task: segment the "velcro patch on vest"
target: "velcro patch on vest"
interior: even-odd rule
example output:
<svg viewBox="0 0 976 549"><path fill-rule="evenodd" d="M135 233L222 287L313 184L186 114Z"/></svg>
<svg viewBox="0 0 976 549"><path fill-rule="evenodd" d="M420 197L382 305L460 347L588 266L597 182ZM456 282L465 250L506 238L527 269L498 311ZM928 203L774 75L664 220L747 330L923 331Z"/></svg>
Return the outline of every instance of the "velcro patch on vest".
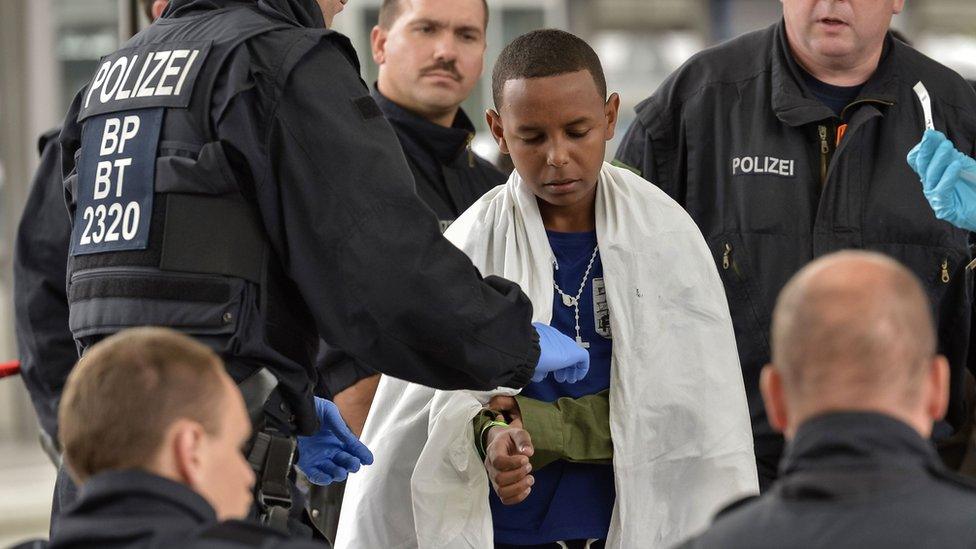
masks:
<svg viewBox="0 0 976 549"><path fill-rule="evenodd" d="M98 116L85 123L83 128L81 154L78 163L76 207L72 231L71 256L103 252L111 252L146 249L148 245L152 213L155 175L155 164L164 108L155 108Z"/></svg>
<svg viewBox="0 0 976 549"><path fill-rule="evenodd" d="M83 121L93 116L116 112L156 107L185 108L189 106L194 86L205 60L211 49L211 42L188 41L162 44L154 44L121 50L103 58L92 80L85 90L78 120Z"/></svg>
<svg viewBox="0 0 976 549"><path fill-rule="evenodd" d="M371 96L367 95L354 100L354 103L362 117L366 120L383 116L383 112Z"/></svg>

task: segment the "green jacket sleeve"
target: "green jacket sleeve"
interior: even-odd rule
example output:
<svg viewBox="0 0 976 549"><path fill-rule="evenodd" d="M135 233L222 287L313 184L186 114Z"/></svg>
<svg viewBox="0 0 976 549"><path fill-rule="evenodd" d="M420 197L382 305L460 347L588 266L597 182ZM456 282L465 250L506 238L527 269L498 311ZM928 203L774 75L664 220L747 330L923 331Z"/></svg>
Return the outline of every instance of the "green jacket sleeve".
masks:
<svg viewBox="0 0 976 549"><path fill-rule="evenodd" d="M525 430L530 434L535 451L530 461L535 470L561 459L573 462L596 463L609 463L613 457L613 450L609 424L609 390L601 392L576 399L565 397L553 402L546 402L522 396L516 396ZM473 420L475 443L480 456L484 459L484 433L495 418L491 411L482 410Z"/></svg>
<svg viewBox="0 0 976 549"><path fill-rule="evenodd" d="M535 452L530 461L534 469L539 469L559 459L575 462L596 463L609 463L614 456L609 423L609 390L576 399L565 397L551 403L516 395L525 430L530 434Z"/></svg>

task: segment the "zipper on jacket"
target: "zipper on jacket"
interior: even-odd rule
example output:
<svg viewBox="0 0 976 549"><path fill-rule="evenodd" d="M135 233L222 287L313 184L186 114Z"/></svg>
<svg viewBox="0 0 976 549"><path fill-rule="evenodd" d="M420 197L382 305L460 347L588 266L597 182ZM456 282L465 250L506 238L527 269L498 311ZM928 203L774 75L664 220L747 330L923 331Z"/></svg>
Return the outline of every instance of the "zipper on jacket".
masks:
<svg viewBox="0 0 976 549"><path fill-rule="evenodd" d="M948 258L943 260L941 267L941 281L945 284L949 284L950 278L948 267Z"/></svg>
<svg viewBox="0 0 976 549"><path fill-rule="evenodd" d="M817 127L820 140L821 164L821 187L825 186L828 173L830 148L828 140L828 133L826 125L821 125Z"/></svg>
<svg viewBox="0 0 976 549"><path fill-rule="evenodd" d="M732 247L730 243L725 243L725 248L723 256L722 264L723 270L728 270L731 265L731 259Z"/></svg>
<svg viewBox="0 0 976 549"><path fill-rule="evenodd" d="M873 103L891 107L895 104L893 102L876 99L859 99L847 105L842 111L840 115L842 121L847 120L846 116L848 109L857 105L862 104Z"/></svg>

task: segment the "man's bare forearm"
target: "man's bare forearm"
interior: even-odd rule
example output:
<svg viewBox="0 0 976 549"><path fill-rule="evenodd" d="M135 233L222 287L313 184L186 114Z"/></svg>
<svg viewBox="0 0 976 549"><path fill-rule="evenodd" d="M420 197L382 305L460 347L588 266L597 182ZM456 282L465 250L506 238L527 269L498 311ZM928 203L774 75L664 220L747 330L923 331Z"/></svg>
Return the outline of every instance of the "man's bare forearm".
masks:
<svg viewBox="0 0 976 549"><path fill-rule="evenodd" d="M377 388L380 376L374 375L360 380L351 386L334 396L333 400L347 424L356 436L360 437Z"/></svg>

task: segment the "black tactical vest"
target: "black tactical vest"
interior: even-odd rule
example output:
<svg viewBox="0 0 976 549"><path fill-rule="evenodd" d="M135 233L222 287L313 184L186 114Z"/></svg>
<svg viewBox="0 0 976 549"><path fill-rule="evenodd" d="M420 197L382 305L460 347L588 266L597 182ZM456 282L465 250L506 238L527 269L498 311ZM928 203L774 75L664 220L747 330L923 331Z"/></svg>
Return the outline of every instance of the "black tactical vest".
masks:
<svg viewBox="0 0 976 549"><path fill-rule="evenodd" d="M100 339L128 327L151 325L174 328L207 344L226 360L229 373L239 381L263 366L274 372L304 431L314 427L310 396L314 380L313 364L318 340L314 321L273 254L255 208L241 191L221 142L217 140L211 114L213 91L230 60L247 41L267 32L296 27L261 13L254 6L236 6L199 15L159 20L102 61L89 86L82 92L78 122L82 124L82 145L76 156L76 171L64 182L70 193L73 224L68 271L69 324L81 352Z"/></svg>

